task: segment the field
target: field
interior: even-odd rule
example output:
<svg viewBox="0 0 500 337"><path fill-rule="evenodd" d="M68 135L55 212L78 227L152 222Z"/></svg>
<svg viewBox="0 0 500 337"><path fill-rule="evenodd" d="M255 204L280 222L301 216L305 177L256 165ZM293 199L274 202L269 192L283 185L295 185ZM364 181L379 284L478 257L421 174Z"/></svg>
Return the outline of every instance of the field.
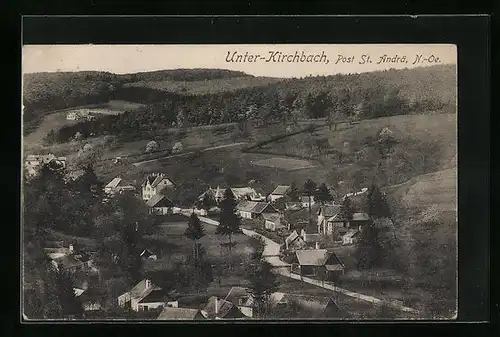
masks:
<svg viewBox="0 0 500 337"><path fill-rule="evenodd" d="M288 158L272 157L274 158L264 159L250 162L254 165L268 167L285 170L289 171L305 169L315 167L307 161L298 159Z"/></svg>
<svg viewBox="0 0 500 337"><path fill-rule="evenodd" d="M280 78L254 77L240 77L216 79L197 81L140 81L126 84L125 87L133 87L148 88L183 94L199 95L235 91L240 89L264 86L282 81Z"/></svg>

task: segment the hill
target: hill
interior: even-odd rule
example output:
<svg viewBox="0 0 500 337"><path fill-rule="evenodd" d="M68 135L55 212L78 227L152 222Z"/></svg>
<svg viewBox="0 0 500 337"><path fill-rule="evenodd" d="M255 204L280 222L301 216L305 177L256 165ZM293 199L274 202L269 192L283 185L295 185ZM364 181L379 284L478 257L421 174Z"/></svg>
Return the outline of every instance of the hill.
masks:
<svg viewBox="0 0 500 337"><path fill-rule="evenodd" d="M165 70L142 72L127 74L123 74L117 75L124 83L144 81L184 81L188 82L193 81L200 81L220 79L248 77L253 77L253 76L240 71L236 71L223 69L205 69L200 68L196 69L181 69Z"/></svg>

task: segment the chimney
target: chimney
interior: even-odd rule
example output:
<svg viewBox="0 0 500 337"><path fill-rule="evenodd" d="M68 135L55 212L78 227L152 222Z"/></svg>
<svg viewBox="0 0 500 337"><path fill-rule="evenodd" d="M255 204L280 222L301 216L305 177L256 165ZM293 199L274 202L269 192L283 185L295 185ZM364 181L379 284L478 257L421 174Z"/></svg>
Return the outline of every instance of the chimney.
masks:
<svg viewBox="0 0 500 337"><path fill-rule="evenodd" d="M69 246L69 252L72 253L74 252L74 247L71 243Z"/></svg>
<svg viewBox="0 0 500 337"><path fill-rule="evenodd" d="M215 313L217 317L218 313L218 308L219 310L218 305L218 297L215 297Z"/></svg>
<svg viewBox="0 0 500 337"><path fill-rule="evenodd" d="M147 289L149 289L151 286L151 281L148 279L145 280L146 288Z"/></svg>

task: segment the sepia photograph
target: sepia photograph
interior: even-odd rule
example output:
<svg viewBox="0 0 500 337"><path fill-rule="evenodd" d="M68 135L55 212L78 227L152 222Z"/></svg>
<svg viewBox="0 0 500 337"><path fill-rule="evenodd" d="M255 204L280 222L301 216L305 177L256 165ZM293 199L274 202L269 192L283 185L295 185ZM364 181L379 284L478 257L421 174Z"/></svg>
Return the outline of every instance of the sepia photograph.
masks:
<svg viewBox="0 0 500 337"><path fill-rule="evenodd" d="M450 44L313 44L111 45L23 45L22 50L21 302L22 321L274 321L455 320L458 314L457 97L457 47Z"/></svg>

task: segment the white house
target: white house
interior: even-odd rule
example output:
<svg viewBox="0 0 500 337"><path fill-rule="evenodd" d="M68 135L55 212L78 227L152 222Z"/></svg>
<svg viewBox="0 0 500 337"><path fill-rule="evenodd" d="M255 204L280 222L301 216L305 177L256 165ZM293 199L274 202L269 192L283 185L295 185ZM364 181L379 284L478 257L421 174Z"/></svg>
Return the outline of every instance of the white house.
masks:
<svg viewBox="0 0 500 337"><path fill-rule="evenodd" d="M131 309L135 311L144 311L161 307L178 307L178 302L175 300L168 294L159 287L155 285L148 279L144 279L138 283L129 291L123 294L118 297L118 306L123 307L130 306Z"/></svg>
<svg viewBox="0 0 500 337"><path fill-rule="evenodd" d="M335 218L340 212L341 206L339 205L325 205L320 207L318 211L317 225L318 233L322 234L327 235L333 234L334 230L334 226Z"/></svg>
<svg viewBox="0 0 500 337"><path fill-rule="evenodd" d="M162 173L153 173L155 174L148 175L145 180L141 185L142 189L142 198L146 201L150 199L154 196L159 194L163 189L168 188L173 188L175 185L172 180L167 177Z"/></svg>
<svg viewBox="0 0 500 337"><path fill-rule="evenodd" d="M272 193L268 195L270 203L271 202L273 202L283 197L289 192L290 188L290 186L286 185L278 185Z"/></svg>
<svg viewBox="0 0 500 337"><path fill-rule="evenodd" d="M356 242L359 236L360 232L359 230L349 230L347 233L342 236L342 244L345 245L351 245Z"/></svg>
<svg viewBox="0 0 500 337"><path fill-rule="evenodd" d="M263 213L262 216L265 221L265 227L267 230L274 231L287 228L280 214L278 213Z"/></svg>

